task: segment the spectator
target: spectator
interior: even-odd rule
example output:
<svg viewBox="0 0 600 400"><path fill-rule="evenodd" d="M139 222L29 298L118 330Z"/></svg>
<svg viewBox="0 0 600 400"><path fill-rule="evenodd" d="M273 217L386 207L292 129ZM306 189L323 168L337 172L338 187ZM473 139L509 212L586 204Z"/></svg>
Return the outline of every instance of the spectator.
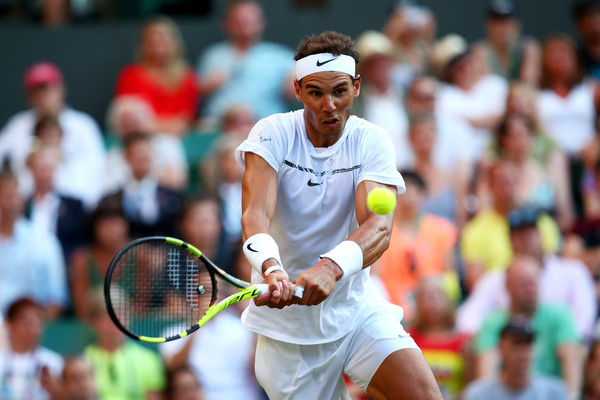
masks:
<svg viewBox="0 0 600 400"><path fill-rule="evenodd" d="M186 365L190 366L202 384L202 388L207 400L233 400L237 399L258 400L262 398L262 391L255 380L253 367L256 335L243 328L240 319L239 309L235 307L229 307L221 312L194 334L182 339L161 344L159 349L169 369L176 369ZM231 288L224 284L219 286L219 300L232 293Z"/></svg>
<svg viewBox="0 0 600 400"><path fill-rule="evenodd" d="M87 321L90 316L87 298L89 292L101 289L104 283L104 277L108 269L110 262L114 256L129 240L129 225L120 209L106 206L100 206L90 215L88 227L90 242L88 246L78 249L73 255L70 268L71 274L71 294L73 302L73 308L77 317Z"/></svg>
<svg viewBox="0 0 600 400"><path fill-rule="evenodd" d="M429 71L430 49L436 33L436 22L434 14L426 7L411 0L401 0L396 2L384 26L382 32L393 42L394 50L395 66L392 73L392 79L397 89L405 89L414 77Z"/></svg>
<svg viewBox="0 0 600 400"><path fill-rule="evenodd" d="M230 107L223 115L221 132L226 135L236 135L244 139L245 139L256 122L255 113L253 109L250 105L241 104Z"/></svg>
<svg viewBox="0 0 600 400"><path fill-rule="evenodd" d="M408 119L404 108L403 93L392 85L391 73L394 63L394 44L383 34L376 31L366 31L358 37L355 47L361 56L358 67L361 78L361 94L356 100L353 107L354 114L385 128L390 135L395 146L397 165L401 167L407 167L406 160L409 156L410 150L408 139Z"/></svg>
<svg viewBox="0 0 600 400"><path fill-rule="evenodd" d="M9 348L0 352L0 398L8 400L14 400L37 399L41 400L50 399L49 392L54 392L55 388L49 388L50 383L59 377L63 368L63 360L60 355L40 345L44 329L42 310L39 305L29 298L21 298L16 300L10 305L6 314L9 338Z"/></svg>
<svg viewBox="0 0 600 400"><path fill-rule="evenodd" d="M287 103L294 95L292 80L294 66L292 50L281 45L262 41L261 39L266 22L261 7L256 0L231 0L226 7L223 28L229 40L208 47L201 56L198 63L198 73L202 82L202 92L207 98L202 108L203 116L216 121L221 118L221 113L232 106L240 103L253 105L258 119L275 113L288 111L289 107Z"/></svg>
<svg viewBox="0 0 600 400"><path fill-rule="evenodd" d="M106 309L102 290L94 290L89 292L88 299L88 307L90 311L90 322L97 336L97 341L84 349L84 356L93 365L95 382L100 400L154 400L162 398L161 392L165 385L165 375L163 366L159 356L154 352L132 341L126 341L125 335L118 329L110 318Z"/></svg>
<svg viewBox="0 0 600 400"><path fill-rule="evenodd" d="M517 173L514 166L504 161L497 161L486 172L486 184L490 193L491 206L480 211L465 226L461 234L461 249L465 264L465 281L468 291L471 291L474 284L485 271L506 268L512 257L512 251L509 238L508 214L516 205L516 191ZM560 235L556 222L545 214L540 217L539 225L542 241L542 246L545 252L556 253L560 242Z"/></svg>
<svg viewBox="0 0 600 400"><path fill-rule="evenodd" d="M499 156L515 166L518 175L517 186L517 205L532 204L555 216L561 227L565 230L570 228L574 220L574 212L569 194L570 187L569 178L565 170L559 172L555 166L541 163L534 155L535 136L533 122L529 118L519 114L508 114L496 129L496 144L499 151ZM560 162L560 166L567 168L565 162Z"/></svg>
<svg viewBox="0 0 600 400"><path fill-rule="evenodd" d="M451 171L451 172L441 168L435 164L433 155L437 133L434 115L413 115L410 122L409 139L415 159L413 168L424 179L427 188L422 205L423 211L443 217L461 228L467 219L464 204L468 183L468 173L464 169Z"/></svg>
<svg viewBox="0 0 600 400"><path fill-rule="evenodd" d="M574 156L581 152L594 138L596 115L600 108L600 87L597 82L586 78L578 62L575 45L567 35L555 35L545 41L542 56L542 73L537 105L539 115L544 132L564 151L570 156Z"/></svg>
<svg viewBox="0 0 600 400"><path fill-rule="evenodd" d="M455 306L444 288L443 280L438 277L432 277L421 280L415 294L417 311L415 320L409 332L422 351L433 371L445 400L457 399L466 384L468 376L468 367L470 359L469 342L469 336L457 333L455 329Z"/></svg>
<svg viewBox="0 0 600 400"><path fill-rule="evenodd" d="M185 46L178 27L174 21L165 16L159 16L150 19L142 25L139 37L138 50L139 59L134 63L123 68L119 74L114 96L131 95L139 96L148 102L153 109L156 117L152 131L170 134L181 137L187 133L192 126L196 116L199 99L199 89L197 80L193 69L189 67L185 58Z"/></svg>
<svg viewBox="0 0 600 400"><path fill-rule="evenodd" d="M171 189L160 185L151 174L152 159L154 155L150 137L142 133L129 135L126 139L124 145L124 151L125 159L131 171L131 176L118 190L104 197L100 204L122 209L126 218L130 223L130 232L133 238L156 235L174 235L174 220L181 203L181 194Z"/></svg>
<svg viewBox="0 0 600 400"><path fill-rule="evenodd" d="M435 165L449 171L462 170L469 171L473 160L469 151L470 143L467 135L471 127L460 118L441 111L437 105L437 100L439 88L439 83L433 76L421 76L414 79L408 88L405 100L408 115L423 115L430 114L435 116L436 129L437 133L432 156ZM409 151L406 159L402 160L404 167L412 166L414 162L414 155Z"/></svg>
<svg viewBox="0 0 600 400"><path fill-rule="evenodd" d="M523 318L514 317L501 329L498 348L502 362L500 372L498 376L478 380L467 387L464 398L466 400L488 400L493 393L493 399L504 400L516 399L527 400L563 400L569 398L567 389L563 381L555 378L541 375L532 375L531 368L533 361L536 335L529 322Z"/></svg>
<svg viewBox="0 0 600 400"><path fill-rule="evenodd" d="M580 339L576 331L573 319L567 307L542 302L538 300L538 285L540 274L540 267L537 260L530 256L517 255L512 261L507 271L506 280L506 285L510 298L510 303L507 309L492 313L485 319L475 342L475 349L477 353L477 376L481 378L493 375L499 365L498 345L501 331L511 318L518 315L528 319L536 333L536 340L533 350L533 358L532 367L534 372L563 378L572 393L580 390L583 361L580 356L581 351L579 343Z"/></svg>
<svg viewBox="0 0 600 400"><path fill-rule="evenodd" d="M188 197L183 202L177 220L179 237L201 250L205 255L215 263L230 273L244 280L244 275L248 275L250 271L242 271L236 268L237 254L239 246L233 246L229 243L223 240L223 229L219 204L216 198L209 195L197 195Z"/></svg>
<svg viewBox="0 0 600 400"><path fill-rule="evenodd" d="M166 400L205 400L205 396L199 382L192 369L186 366L181 366L183 367L176 368L168 372L167 379Z"/></svg>
<svg viewBox="0 0 600 400"><path fill-rule="evenodd" d="M51 319L59 315L68 303L68 292L65 266L60 244L56 236L50 233L35 229L31 223L22 216L24 202L19 192L17 180L9 171L3 170L0 175L0 311L5 312L10 303L21 297L31 297L42 307L46 318Z"/></svg>
<svg viewBox="0 0 600 400"><path fill-rule="evenodd" d="M538 222L541 214L535 207L528 206L511 211L508 218L510 230L510 243L515 255L527 255L535 258L541 266L539 286L540 298L543 302L561 304L568 307L574 319L577 331L581 337L586 339L591 337L597 309L596 305L595 290L591 274L584 264L576 260L563 258L551 253L545 252L542 247L540 230ZM509 307L510 299L506 286L506 270L493 270L485 273L475 285L473 290L463 304L459 307L457 317L457 327L459 331L473 335L481 328L481 324L487 314Z"/></svg>
<svg viewBox="0 0 600 400"><path fill-rule="evenodd" d="M178 190L184 190L188 182L188 167L185 150L181 139L173 135L155 131L156 127L154 111L148 102L139 96L131 95L122 95L113 100L107 113L107 124L111 133L119 143L108 152L104 187L105 193L110 193L126 182L131 173L130 168L125 159L122 144L129 136L137 134L145 134L149 136L153 151L151 174L158 182L162 186Z"/></svg>
<svg viewBox="0 0 600 400"><path fill-rule="evenodd" d="M484 63L485 72L502 76L509 81L519 80L537 86L539 79L540 55L540 46L535 39L521 36L521 23L518 17L515 5L511 0L490 0L487 13L486 26L487 37L475 44L473 50L481 59Z"/></svg>
<svg viewBox="0 0 600 400"><path fill-rule="evenodd" d="M402 174L408 191L398 197L394 218L394 224L389 248L382 256L374 269L375 273L380 277L388 293L390 302L404 307L404 320L409 321L413 319L415 314L414 292L419 283L423 279L434 276L447 276L445 281L451 284L448 289L456 301L459 297L457 276L454 268L453 249L458 237L458 232L455 226L445 219L432 214L423 212L420 206L426 189L426 184L417 172L403 170Z"/></svg>
<svg viewBox="0 0 600 400"><path fill-rule="evenodd" d="M62 393L59 399L52 400L98 400L98 396L94 376L93 366L82 356L76 356L65 359L64 366L62 373L61 388Z"/></svg>
<svg viewBox="0 0 600 400"><path fill-rule="evenodd" d="M200 165L201 172L204 177L203 181L206 185L207 191L211 192L214 197L218 198L221 206L222 222L225 238L230 245L236 249L241 246L242 232L241 220L242 214L242 208L241 204L243 168L236 162L235 157L234 150L241 144L244 139L234 134L228 134L219 137L213 145L209 156L203 159Z"/></svg>
<svg viewBox="0 0 600 400"><path fill-rule="evenodd" d="M432 50L432 62L441 80L445 82L439 89L438 105L440 110L462 120L466 124L470 126L468 135L473 159L478 161L491 141L491 132L498 122L504 112L508 87L505 79L496 75L483 75L477 72L477 60L468 47L467 43L461 36L450 34L437 41Z"/></svg>
<svg viewBox="0 0 600 400"><path fill-rule="evenodd" d="M102 194L101 177L104 170L105 154L101 131L97 124L89 115L73 109L65 104L66 92L61 71L53 63L41 62L30 67L25 74L24 85L31 109L12 116L0 133L0 160L9 160L17 174L20 167L25 167L25 161L31 149L37 121L45 117L53 117L58 118L62 132L60 143L64 164L69 165L70 177L64 180L66 194L81 198L88 209L92 209ZM22 188L26 194L31 194L31 186Z"/></svg>
<svg viewBox="0 0 600 400"><path fill-rule="evenodd" d="M85 243L84 223L85 213L82 201L77 198L66 195L56 188L54 178L60 162L60 153L56 147L45 146L38 149L34 149L27 159L27 163L34 181L34 193L27 201L25 205L25 216L30 219L33 226L55 235L61 243L64 259L68 266L73 251Z"/></svg>
<svg viewBox="0 0 600 400"><path fill-rule="evenodd" d="M517 115L526 120L530 121L532 137L529 154L532 161L539 163L547 172L552 180L555 191L556 201L558 205L558 209L562 210L557 217L559 225L563 230L568 230L573 222L574 210L573 198L570 194L571 186L571 178L569 172L569 163L565 153L557 147L555 143L544 133L537 110L537 92L532 86L519 82L510 84L506 107L505 120L513 115ZM500 151L496 146L493 151ZM497 140L494 146L498 145Z"/></svg>
<svg viewBox="0 0 600 400"><path fill-rule="evenodd" d="M600 3L596 0L576 0L573 6L573 14L578 32L581 39L581 43L579 47L579 57L582 67L586 74L600 81Z"/></svg>

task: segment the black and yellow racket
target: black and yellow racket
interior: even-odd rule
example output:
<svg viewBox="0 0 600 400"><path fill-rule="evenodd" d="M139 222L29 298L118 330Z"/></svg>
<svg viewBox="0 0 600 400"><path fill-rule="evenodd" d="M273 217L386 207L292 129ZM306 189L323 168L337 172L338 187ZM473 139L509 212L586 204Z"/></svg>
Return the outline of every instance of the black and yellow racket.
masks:
<svg viewBox="0 0 600 400"><path fill-rule="evenodd" d="M105 278L104 293L108 312L116 326L131 338L144 342L157 343L175 340L184 337L198 329L222 310L242 300L257 297L268 291L268 285L264 284L253 285L230 275L217 266L193 246L178 239L167 237L146 237L131 242L117 253L111 262ZM241 290L217 303L217 277Z"/></svg>

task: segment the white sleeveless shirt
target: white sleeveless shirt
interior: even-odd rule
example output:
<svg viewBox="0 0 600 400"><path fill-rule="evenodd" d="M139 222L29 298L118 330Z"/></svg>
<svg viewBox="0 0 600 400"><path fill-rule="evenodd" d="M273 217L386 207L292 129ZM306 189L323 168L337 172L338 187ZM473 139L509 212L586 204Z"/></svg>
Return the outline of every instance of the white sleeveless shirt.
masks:
<svg viewBox="0 0 600 400"><path fill-rule="evenodd" d="M541 90L538 95L537 104L539 116L543 131L564 151L569 154L575 154L582 150L593 139L595 128L594 88L591 82L585 82L572 88L566 98L558 96L554 91L547 89Z"/></svg>
<svg viewBox="0 0 600 400"><path fill-rule="evenodd" d="M404 182L395 165L394 145L384 129L355 116L350 117L339 140L331 147L316 149L308 139L303 110L273 115L259 121L251 131L248 138L236 151L236 158L243 166L245 152L255 153L263 158L277 171L278 179L277 207L271 226L271 234L279 245L282 261L292 281L319 261L319 255L325 253L347 238L358 226L355 211L356 188L361 181L368 180L396 186L400 194L405 191ZM372 285L368 268L337 283L334 290L324 302L315 306L292 305L281 310L256 306L252 301L242 316L243 323L250 330L277 340L300 344L326 343L340 338L353 329L356 316L363 308L379 302ZM252 283L262 282L263 278L257 271L252 270ZM399 321L403 311L398 306Z"/></svg>

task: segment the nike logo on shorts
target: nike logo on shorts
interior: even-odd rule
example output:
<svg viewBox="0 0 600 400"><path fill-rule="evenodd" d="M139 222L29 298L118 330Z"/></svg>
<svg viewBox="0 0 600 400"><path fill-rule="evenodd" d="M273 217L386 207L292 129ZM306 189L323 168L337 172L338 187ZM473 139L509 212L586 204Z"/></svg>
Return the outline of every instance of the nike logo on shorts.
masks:
<svg viewBox="0 0 600 400"><path fill-rule="evenodd" d="M320 60L317 60L316 65L318 67L319 67L336 59L337 58L333 58L328 60L327 60L323 62L320 62Z"/></svg>

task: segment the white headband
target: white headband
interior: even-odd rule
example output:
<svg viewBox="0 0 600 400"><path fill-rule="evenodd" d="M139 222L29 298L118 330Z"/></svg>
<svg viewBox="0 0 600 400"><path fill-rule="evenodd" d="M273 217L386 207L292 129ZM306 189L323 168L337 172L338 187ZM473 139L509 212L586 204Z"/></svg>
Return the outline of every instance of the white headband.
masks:
<svg viewBox="0 0 600 400"><path fill-rule="evenodd" d="M313 73L329 71L346 73L350 75L354 78L355 74L356 63L353 57L346 55L336 55L329 53L320 53L307 56L301 59L296 61L296 79L300 80L304 77Z"/></svg>

